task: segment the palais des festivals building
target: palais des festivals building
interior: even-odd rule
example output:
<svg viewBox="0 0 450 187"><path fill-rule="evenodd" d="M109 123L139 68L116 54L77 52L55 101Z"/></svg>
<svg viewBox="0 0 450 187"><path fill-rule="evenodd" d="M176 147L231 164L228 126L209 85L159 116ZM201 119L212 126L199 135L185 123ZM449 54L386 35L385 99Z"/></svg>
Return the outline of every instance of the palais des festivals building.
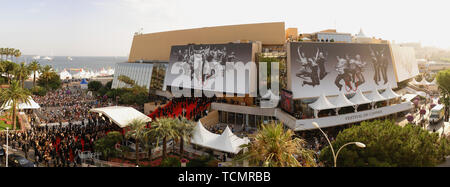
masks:
<svg viewBox="0 0 450 187"><path fill-rule="evenodd" d="M117 80L120 75L125 75L136 81L136 83L149 89L151 96L172 98L173 81L187 71L171 71L177 62L187 61L183 65L187 65L189 60L197 62L208 62L212 66L220 66L222 59L232 59L229 61L253 61L258 68L261 62L277 62L279 66L279 91L275 90L263 96L259 92L255 98L250 93L257 91L263 81L259 79L259 71L247 73L245 77L238 77L237 80L250 80L245 89L240 91L213 89L213 91L227 93L235 96L219 98L218 102L212 103L209 114L202 122L205 125L213 125L218 123L244 125L249 128L256 128L258 124L267 123L273 119L296 131L301 131L315 129L311 122L316 122L323 128L354 124L367 120L391 118L408 113L414 107L410 101L402 100L400 95L396 94L400 82L409 81L419 73L414 51L409 48L391 44L384 40L366 37L362 31L355 36L345 33L338 33L333 29L310 34L299 34L296 28L285 28L285 22L267 23L212 27L145 34L135 33L128 62L117 64L112 88L125 87L125 84ZM269 97L274 98L278 107L272 108L261 107L261 103ZM212 90L208 87L190 87L189 85L182 88L196 90ZM216 73L210 77L220 78L224 74Z"/></svg>

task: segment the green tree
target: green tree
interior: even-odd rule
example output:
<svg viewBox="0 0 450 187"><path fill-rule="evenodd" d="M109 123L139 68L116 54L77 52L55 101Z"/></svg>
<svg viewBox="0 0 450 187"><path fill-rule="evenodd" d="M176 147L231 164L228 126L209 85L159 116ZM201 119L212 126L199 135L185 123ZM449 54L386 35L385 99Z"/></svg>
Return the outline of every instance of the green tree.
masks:
<svg viewBox="0 0 450 187"><path fill-rule="evenodd" d="M18 81L14 80L13 80L10 85L8 89L2 89L0 93L0 102L3 109L9 105L11 107L10 111L12 115L13 127L14 131L16 128L16 120L18 105L21 103L25 103L29 104L30 102L30 98L31 94L28 90L21 88Z"/></svg>
<svg viewBox="0 0 450 187"><path fill-rule="evenodd" d="M103 157L107 160L111 157L117 156L119 152L116 148L115 145L118 143L122 142L123 138L123 137L120 133L120 132L115 131L107 134L106 136L99 139L94 143L94 146L95 150L101 152Z"/></svg>
<svg viewBox="0 0 450 187"><path fill-rule="evenodd" d="M31 91L33 95L44 96L47 94L47 90L45 88L38 86L36 86L32 88Z"/></svg>
<svg viewBox="0 0 450 187"><path fill-rule="evenodd" d="M135 81L130 78L129 77L124 75L120 75L118 78L119 81L123 82L129 86L132 87L137 84L135 82Z"/></svg>
<svg viewBox="0 0 450 187"><path fill-rule="evenodd" d="M152 126L151 130L149 132L154 135L156 135L156 139L157 145L156 144L157 148L161 139L163 143L163 161L167 156L167 141L169 140L177 137L177 135L175 127L176 122L175 119L169 118L161 118L153 121L151 126Z"/></svg>
<svg viewBox="0 0 450 187"><path fill-rule="evenodd" d="M163 159L159 167L181 167L181 163L180 160L174 157L168 157L164 159Z"/></svg>
<svg viewBox="0 0 450 187"><path fill-rule="evenodd" d="M449 120L449 116L450 98L450 69L442 71L441 71L437 74L436 79L437 83L439 86L441 93L441 103L443 103L446 107L446 114L445 118L447 122Z"/></svg>
<svg viewBox="0 0 450 187"><path fill-rule="evenodd" d="M50 89L55 90L61 88L62 83L59 76L51 67L47 65L41 69L41 74L38 80L38 85L47 89L48 90Z"/></svg>
<svg viewBox="0 0 450 187"><path fill-rule="evenodd" d="M39 71L41 67L39 63L37 62L39 61L34 60L28 65L28 69L29 68L32 73L33 71L33 87L37 86L36 85L36 75L38 71Z"/></svg>
<svg viewBox="0 0 450 187"><path fill-rule="evenodd" d="M96 92L103 87L102 83L99 81L90 81L88 84L88 88L90 91L94 91Z"/></svg>
<svg viewBox="0 0 450 187"><path fill-rule="evenodd" d="M16 69L17 69L18 64L12 62L7 60L3 60L5 61L1 61L1 67L2 73L4 73L5 74L7 79L8 79L8 84L12 83L11 82L11 75L13 75L14 74Z"/></svg>
<svg viewBox="0 0 450 187"><path fill-rule="evenodd" d="M187 119L183 117L181 120L174 119L177 121L177 122L174 127L175 129L177 138L180 143L180 158L183 158L184 154L184 146L185 142L190 143L191 138L192 138L195 126L194 122Z"/></svg>
<svg viewBox="0 0 450 187"><path fill-rule="evenodd" d="M341 151L337 161L337 166L348 167L425 167L434 166L440 163L450 152L448 140L444 139L440 139L438 134L431 134L427 131L417 126L408 125L404 127L400 127L392 121L376 121L372 122L363 122L360 126L356 126L345 130L339 134L334 142L332 143L333 147L340 147L349 142L363 142L367 146L364 150L354 146L346 147ZM321 150L320 160L324 162L327 166L333 166L333 157L329 147L327 147Z"/></svg>
<svg viewBox="0 0 450 187"><path fill-rule="evenodd" d="M112 81L108 81L104 87L108 90L111 90L112 88Z"/></svg>
<svg viewBox="0 0 450 187"><path fill-rule="evenodd" d="M15 68L14 73L16 80L18 80L20 83L22 88L24 88L24 83L26 79L30 76L31 72L30 70L25 63L24 61L17 66Z"/></svg>
<svg viewBox="0 0 450 187"><path fill-rule="evenodd" d="M147 133L149 130L150 129L146 128L147 122L141 119L134 119L128 124L128 128L131 129L126 133L126 137L128 138L132 138L135 140L136 158L136 164L139 165L139 144L141 141L145 141L145 140Z"/></svg>
<svg viewBox="0 0 450 187"><path fill-rule="evenodd" d="M22 54L20 50L18 49L14 49L13 54L12 52L12 56L14 56L17 63L17 58L19 58Z"/></svg>
<svg viewBox="0 0 450 187"><path fill-rule="evenodd" d="M282 124L277 124L273 123L268 125L262 125L260 130L256 134L252 135L253 141L250 143L241 147L244 149L248 149L246 153L242 153L235 158L234 162L248 160L250 165L260 167L258 166L271 167L300 167L304 166L309 167L317 166L314 160L315 153L311 150L306 149L304 146L306 142L304 140L294 137L295 133L291 130L285 130Z"/></svg>

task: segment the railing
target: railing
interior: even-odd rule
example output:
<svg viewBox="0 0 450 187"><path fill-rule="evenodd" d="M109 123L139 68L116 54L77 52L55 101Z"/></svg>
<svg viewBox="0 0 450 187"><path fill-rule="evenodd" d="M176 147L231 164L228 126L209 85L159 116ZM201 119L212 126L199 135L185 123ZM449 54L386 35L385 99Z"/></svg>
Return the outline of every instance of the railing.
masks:
<svg viewBox="0 0 450 187"><path fill-rule="evenodd" d="M257 115L266 116L270 116L275 117L275 109L273 108L262 108L254 106L243 106L230 104L222 103L212 103L211 108L213 109L211 110L216 110L220 111L236 113L238 110L238 113L242 114Z"/></svg>

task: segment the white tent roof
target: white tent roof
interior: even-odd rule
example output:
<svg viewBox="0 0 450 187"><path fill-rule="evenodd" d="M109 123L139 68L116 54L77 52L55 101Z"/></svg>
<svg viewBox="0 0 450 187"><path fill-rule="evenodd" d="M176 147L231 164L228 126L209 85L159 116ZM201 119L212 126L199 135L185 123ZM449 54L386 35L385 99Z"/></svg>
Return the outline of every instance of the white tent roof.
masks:
<svg viewBox="0 0 450 187"><path fill-rule="evenodd" d="M216 150L225 152L237 154L241 150L240 146L247 144L250 142L247 138L240 138L233 134L229 128L227 127L221 135L212 133L205 129L201 123L202 122L198 122L197 126L195 127L193 136L190 143L196 144L200 146L205 147Z"/></svg>
<svg viewBox="0 0 450 187"><path fill-rule="evenodd" d="M65 68L64 71L60 73L60 79L65 80L66 78L71 79L72 79L72 76Z"/></svg>
<svg viewBox="0 0 450 187"><path fill-rule="evenodd" d="M315 110L325 110L338 108L329 101L325 95L326 94L322 94L317 101L311 104L309 104L309 107Z"/></svg>
<svg viewBox="0 0 450 187"><path fill-rule="evenodd" d="M280 96L276 96L271 90L268 90L266 94L260 98L265 99L276 100L280 100Z"/></svg>
<svg viewBox="0 0 450 187"><path fill-rule="evenodd" d="M429 85L437 85L437 81L436 78L431 82L429 82Z"/></svg>
<svg viewBox="0 0 450 187"><path fill-rule="evenodd" d="M18 107L20 110L27 109L39 109L40 107L40 105L34 101L32 97L29 97L30 104L29 102L29 104L25 103L20 103L18 106ZM12 105L11 101L9 101L4 105L5 106L1 108L4 110L12 109L11 108L11 103Z"/></svg>
<svg viewBox="0 0 450 187"><path fill-rule="evenodd" d="M373 102L377 102L387 100L386 98L379 94L378 90L376 89L374 90L369 94L366 95L367 99L371 100Z"/></svg>
<svg viewBox="0 0 450 187"><path fill-rule="evenodd" d="M423 97L427 97L428 94L422 91L418 91L417 93L416 91L416 94Z"/></svg>
<svg viewBox="0 0 450 187"><path fill-rule="evenodd" d="M406 95L402 96L402 99L404 99L408 101L410 101L417 97L419 95L417 94L404 94Z"/></svg>
<svg viewBox="0 0 450 187"><path fill-rule="evenodd" d="M131 107L112 106L114 107L110 107L91 109L90 112L92 112L99 113L108 117L109 118L116 124L121 128L123 128L127 127L130 122L135 119L141 119L147 122L151 122L151 118Z"/></svg>
<svg viewBox="0 0 450 187"><path fill-rule="evenodd" d="M393 99L398 98L401 96L399 95L393 91L391 87L390 87L388 88L387 88L383 94L380 94L387 99Z"/></svg>
<svg viewBox="0 0 450 187"><path fill-rule="evenodd" d="M433 83L429 83L429 82L424 79L426 78L423 78L421 82L416 82L418 81L413 82L414 84L419 85L430 85Z"/></svg>
<svg viewBox="0 0 450 187"><path fill-rule="evenodd" d="M361 90L358 90L356 94L353 98L350 99L351 102L357 105L367 104L372 102L372 101L366 98L363 94Z"/></svg>
<svg viewBox="0 0 450 187"><path fill-rule="evenodd" d="M413 78L412 84L417 85L421 84L415 80L417 79Z"/></svg>
<svg viewBox="0 0 450 187"><path fill-rule="evenodd" d="M345 94L341 92L340 95L332 100L331 103L337 107L338 108L342 108L356 105L349 100L348 99L345 95Z"/></svg>

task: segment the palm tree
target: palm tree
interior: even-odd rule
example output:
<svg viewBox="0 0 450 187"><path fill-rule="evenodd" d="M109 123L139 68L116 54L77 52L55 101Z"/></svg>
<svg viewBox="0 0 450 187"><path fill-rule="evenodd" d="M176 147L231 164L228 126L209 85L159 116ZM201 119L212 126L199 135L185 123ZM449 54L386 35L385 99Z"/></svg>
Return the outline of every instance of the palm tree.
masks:
<svg viewBox="0 0 450 187"><path fill-rule="evenodd" d="M2 62L4 66L6 75L8 79L8 84L12 83L11 82L11 78L12 79L11 75L14 75L16 68L19 65L10 61L2 61Z"/></svg>
<svg viewBox="0 0 450 187"><path fill-rule="evenodd" d="M6 72L6 67L7 69L6 64L6 62L1 60L0 61L0 76L4 75L2 74Z"/></svg>
<svg viewBox="0 0 450 187"><path fill-rule="evenodd" d="M48 89L48 83L51 78L52 78L53 74L52 74L53 72L51 66L47 65L45 66L44 67L40 69L40 74L41 72L40 78L41 78L46 81L46 89Z"/></svg>
<svg viewBox="0 0 450 187"><path fill-rule="evenodd" d="M0 102L3 109L9 105L11 106L12 119L13 123L13 128L15 131L16 127L16 115L18 104L23 103L25 103L30 104L30 100L31 94L28 90L21 88L18 81L14 80L13 79L9 87L9 88L1 90L0 95Z"/></svg>
<svg viewBox="0 0 450 187"><path fill-rule="evenodd" d="M14 54L14 50L16 49L13 48L8 48L8 53L7 54L10 58L11 63L13 60L12 59Z"/></svg>
<svg viewBox="0 0 450 187"><path fill-rule="evenodd" d="M135 139L136 159L136 164L139 165L139 142L145 140L145 137L148 131L148 128L146 128L147 122L141 119L133 119L128 125L128 126L130 129L131 130L126 133L126 138L131 138Z"/></svg>
<svg viewBox="0 0 450 187"><path fill-rule="evenodd" d="M183 117L181 120L179 120L175 127L178 139L180 142L180 158L183 158L184 154L184 145L185 141L189 143L193 135L193 133L195 126L194 122L186 119L186 118Z"/></svg>
<svg viewBox="0 0 450 187"><path fill-rule="evenodd" d="M24 83L25 81L31 73L30 69L28 68L24 62L23 62L19 64L14 71L14 74L17 80L20 81L22 88L24 88Z"/></svg>
<svg viewBox="0 0 450 187"><path fill-rule="evenodd" d="M239 161L248 160L250 164L254 166L275 167L297 167L308 166L306 167L316 166L314 159L314 151L304 148L305 141L301 139L292 137L296 134L291 130L285 131L282 124L277 124L273 123L268 125L262 125L260 130L251 137L255 140L249 144L241 146L243 147L241 148L249 150L235 158L235 161ZM300 159L304 164L299 163Z"/></svg>
<svg viewBox="0 0 450 187"><path fill-rule="evenodd" d="M20 50L18 49L14 49L13 54L12 54L15 58L15 59L17 63L17 58L19 58L22 54Z"/></svg>
<svg viewBox="0 0 450 187"><path fill-rule="evenodd" d="M156 136L157 144L156 146L158 147L160 141L162 140L163 142L163 160L166 158L167 154L167 141L176 137L178 136L174 127L176 123L174 119L170 118L162 118L160 119L156 119L156 120L152 122L152 127L150 131L149 132Z"/></svg>
<svg viewBox="0 0 450 187"><path fill-rule="evenodd" d="M5 54L5 50L4 49L6 48L0 48L0 60L3 60L3 55Z"/></svg>
<svg viewBox="0 0 450 187"><path fill-rule="evenodd" d="M29 68L32 73L33 71L33 87L37 86L36 85L36 74L40 69L41 67L38 61L34 60L28 65L28 69Z"/></svg>

